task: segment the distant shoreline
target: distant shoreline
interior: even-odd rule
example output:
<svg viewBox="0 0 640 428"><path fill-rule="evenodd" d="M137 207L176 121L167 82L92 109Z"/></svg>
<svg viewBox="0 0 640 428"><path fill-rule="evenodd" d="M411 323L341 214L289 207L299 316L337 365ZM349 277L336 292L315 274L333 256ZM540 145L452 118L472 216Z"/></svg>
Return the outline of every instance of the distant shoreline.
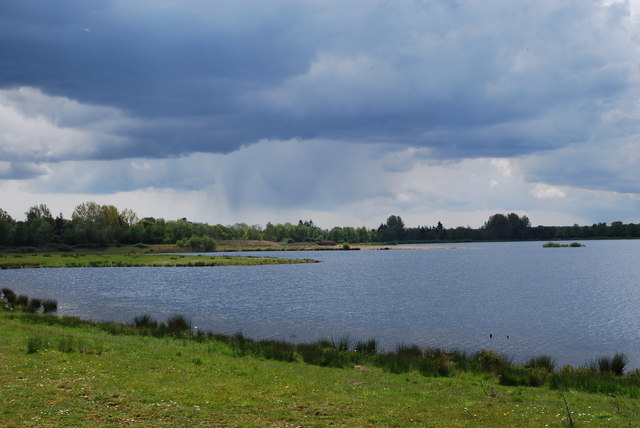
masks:
<svg viewBox="0 0 640 428"><path fill-rule="evenodd" d="M422 246L416 245L359 245L351 245L351 249L366 250L447 250L462 249L466 249L466 247L448 246L438 246L426 245Z"/></svg>

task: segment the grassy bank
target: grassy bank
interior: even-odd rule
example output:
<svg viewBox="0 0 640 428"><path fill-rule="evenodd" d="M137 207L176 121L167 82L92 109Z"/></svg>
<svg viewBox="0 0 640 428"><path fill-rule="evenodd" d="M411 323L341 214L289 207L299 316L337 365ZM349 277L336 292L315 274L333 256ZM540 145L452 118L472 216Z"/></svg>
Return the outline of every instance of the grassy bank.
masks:
<svg viewBox="0 0 640 428"><path fill-rule="evenodd" d="M390 373L373 364L349 365L344 368L323 367L297 362L274 361L248 352L251 341L242 340L245 350L230 338L144 335L135 327L108 323L94 324L75 319L3 311L0 315L0 416L3 426L123 425L128 426L423 426L475 426L511 427L570 426L569 415L575 426L635 427L640 419L639 400L627 397L516 386L504 386L492 373L454 372L448 377L427 377L414 370L399 374Z"/></svg>
<svg viewBox="0 0 640 428"><path fill-rule="evenodd" d="M211 256L164 254L102 254L80 253L52 253L30 254L8 254L0 255L0 269L31 268L82 267L120 267L169 266L185 267L194 266L226 266L307 263L315 261L307 259L288 259L268 257L228 256Z"/></svg>

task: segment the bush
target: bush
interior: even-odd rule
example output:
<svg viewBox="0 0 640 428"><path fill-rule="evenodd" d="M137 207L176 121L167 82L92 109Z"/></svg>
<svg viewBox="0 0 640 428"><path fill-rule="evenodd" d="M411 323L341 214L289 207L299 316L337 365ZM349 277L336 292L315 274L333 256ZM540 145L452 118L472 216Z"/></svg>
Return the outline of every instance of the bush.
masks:
<svg viewBox="0 0 640 428"><path fill-rule="evenodd" d="M47 341L43 338L39 336L35 336L34 338L33 336L28 338L27 343L27 353L31 354L32 353L36 353L43 349L46 345Z"/></svg>
<svg viewBox="0 0 640 428"><path fill-rule="evenodd" d="M186 248L190 248L195 251L214 251L216 247L216 244L214 240L208 236L192 236L188 239L182 239L177 241L176 244L179 247Z"/></svg>
<svg viewBox="0 0 640 428"><path fill-rule="evenodd" d="M482 349L476 354L476 358L481 365L483 369L491 372L495 374L500 373L505 365L505 360L503 356L494 352L490 350Z"/></svg>

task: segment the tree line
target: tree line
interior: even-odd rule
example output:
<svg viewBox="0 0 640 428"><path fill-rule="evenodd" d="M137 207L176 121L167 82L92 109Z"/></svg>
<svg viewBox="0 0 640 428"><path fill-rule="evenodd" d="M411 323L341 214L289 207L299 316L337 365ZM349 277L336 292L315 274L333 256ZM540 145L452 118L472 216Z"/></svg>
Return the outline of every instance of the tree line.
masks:
<svg viewBox="0 0 640 428"><path fill-rule="evenodd" d="M4 210L0 208L0 247L37 247L46 245L71 246L99 246L137 244L172 244L202 250L214 250L216 241L229 240L263 240L279 242L358 243L426 242L544 240L563 239L640 238L640 225L615 221L610 224L599 223L588 226L577 225L560 227L548 226L532 227L529 218L515 213L491 215L481 228L460 227L446 228L439 220L435 226L406 227L400 215L391 215L378 228L370 229L363 227L338 227L324 229L314 224L312 220L301 220L297 223L274 224L270 222L264 227L239 223L234 225L208 224L189 221L185 218L175 220L147 217L140 219L131 209L120 210L112 205L101 205L94 202L85 202L75 208L70 219L65 219L61 213L55 218L45 204L34 205L27 210L24 220L15 220Z"/></svg>

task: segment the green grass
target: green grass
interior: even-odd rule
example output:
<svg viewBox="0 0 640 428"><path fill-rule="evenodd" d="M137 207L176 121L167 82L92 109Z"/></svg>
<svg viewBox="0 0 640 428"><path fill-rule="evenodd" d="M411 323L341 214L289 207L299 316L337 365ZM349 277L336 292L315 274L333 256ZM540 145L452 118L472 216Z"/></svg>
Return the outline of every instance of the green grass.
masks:
<svg viewBox="0 0 640 428"><path fill-rule="evenodd" d="M388 373L374 366L335 368L269 360L264 357L240 356L232 342L212 338L194 339L146 336L130 333L135 328L113 324L109 333L106 323L98 324L44 315L0 312L0 426L308 426L489 427L569 427L563 397L567 400L575 426L637 427L640 419L640 402L634 398L539 388L502 386L493 375L459 372L449 377L424 377L417 370L399 374ZM483 360L488 366L495 363L496 356L486 353ZM410 359L417 352L412 347L405 347L403 355Z"/></svg>
<svg viewBox="0 0 640 428"><path fill-rule="evenodd" d="M315 261L307 259L289 259L269 257L229 256L178 255L174 254L99 254L77 253L73 254L61 253L44 253L42 254L8 254L0 255L0 269L35 268L82 267L119 267L170 266L184 267L197 266L226 266L307 263Z"/></svg>

